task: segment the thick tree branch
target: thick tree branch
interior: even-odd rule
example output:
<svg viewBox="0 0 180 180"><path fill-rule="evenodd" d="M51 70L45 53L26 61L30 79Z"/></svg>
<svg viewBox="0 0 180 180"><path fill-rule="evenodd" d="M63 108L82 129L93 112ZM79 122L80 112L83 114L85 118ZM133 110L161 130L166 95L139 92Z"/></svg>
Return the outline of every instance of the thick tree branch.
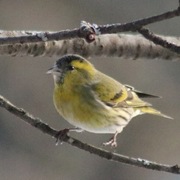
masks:
<svg viewBox="0 0 180 180"><path fill-rule="evenodd" d="M138 158L133 158L126 156L110 152L107 151L93 146L82 142L78 140L67 135L65 135L61 140L67 143L80 149L84 150L101 157L112 161L123 163L136 166L159 171L163 171L176 174L180 174L180 167L177 165L169 166L171 165L160 164L146 160ZM2 96L0 94L0 107L4 108L11 113L17 116L21 119L25 121L27 123L38 129L42 132L47 134L55 138L58 131L57 131L46 124L40 119L30 114L26 111L14 105Z"/></svg>
<svg viewBox="0 0 180 180"><path fill-rule="evenodd" d="M172 60L180 60L180 55L162 47L156 45L152 42L144 38L140 35L115 34L109 34L107 35L101 35L96 37L92 43L87 43L84 39L80 38L58 41L54 41L38 43L32 43L18 44L6 45L0 46L0 55L17 56L40 56L53 57L57 58L65 54L79 54L85 57L94 56L113 56L132 59L135 60L140 58L149 59L153 59L158 58ZM175 37L168 37L158 36L169 42L172 42L179 46L180 43L179 38Z"/></svg>
<svg viewBox="0 0 180 180"><path fill-rule="evenodd" d="M41 32L23 31L23 35L19 36L15 36L7 37L4 36L4 31L0 31L0 45L4 45L18 43L26 43L41 42L57 40L62 40L74 38L83 38L87 39L87 35L88 36L93 33L92 31L97 29L100 34L109 34L122 32L129 31L134 31L138 28L136 27L141 27L146 25L164 20L166 20L180 15L180 8L175 9L175 10L164 13L154 16L138 20L128 23L123 24L117 23L119 24L104 25L100 25L95 27L87 26L85 29L83 25L82 27L71 30L65 30L58 32ZM13 33L8 31L9 35Z"/></svg>

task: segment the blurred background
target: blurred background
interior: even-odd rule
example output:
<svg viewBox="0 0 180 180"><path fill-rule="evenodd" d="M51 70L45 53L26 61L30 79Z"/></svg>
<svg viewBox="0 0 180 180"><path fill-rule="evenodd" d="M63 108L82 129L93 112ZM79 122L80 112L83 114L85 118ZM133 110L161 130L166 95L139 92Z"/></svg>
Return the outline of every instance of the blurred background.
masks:
<svg viewBox="0 0 180 180"><path fill-rule="evenodd" d="M51 179L56 180L74 180L109 179L116 180L120 179L125 180L151 180L155 179L162 180L178 180L180 176L171 174L144 169L108 161L73 147L66 144L55 146L55 140L27 124L3 109L0 110L0 179L7 180L11 179L18 180L28 180L32 179L45 180ZM169 120L154 116L146 115L136 117L131 122L118 137L118 146L116 150L105 148L131 157L140 158L144 158L149 160L172 165L180 164L180 121L179 116L180 98L179 94L180 86L180 63L161 60L149 60L143 59L136 61L126 59L110 58L91 58L90 60L98 69L122 82L136 87L137 89L154 94L160 95L164 99L150 99L149 101L156 107L167 115L174 117L174 120ZM123 23L154 15L176 8L178 4L178 0L163 0L159 1L155 0L86 0L50 0L52 1L44 0L28 1L18 0L0 0L0 22L2 30L32 30L57 31L72 28L79 27L80 21L85 20L94 23L100 24ZM56 59L41 57L6 57L0 56L0 93L18 106L27 110L32 114L41 118L51 126L57 129L62 129L66 127L71 127L68 123L59 116L54 107L52 101L53 83L52 77L45 74L48 68L51 67ZM164 35L179 36L180 22L178 17L173 19L150 25L149 27L153 32ZM71 135L83 141L94 145L100 147L103 142L110 138L110 135L91 134L87 132L82 133L72 133Z"/></svg>

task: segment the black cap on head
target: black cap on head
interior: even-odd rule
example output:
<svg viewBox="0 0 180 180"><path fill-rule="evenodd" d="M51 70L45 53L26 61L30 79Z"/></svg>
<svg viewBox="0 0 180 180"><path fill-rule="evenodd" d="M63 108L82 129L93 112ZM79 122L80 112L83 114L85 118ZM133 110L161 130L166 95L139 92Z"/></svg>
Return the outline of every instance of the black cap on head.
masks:
<svg viewBox="0 0 180 180"><path fill-rule="evenodd" d="M74 54L68 54L70 55L65 55L63 56L58 60L56 62L57 67L61 68L68 65L74 60L85 60L82 56Z"/></svg>

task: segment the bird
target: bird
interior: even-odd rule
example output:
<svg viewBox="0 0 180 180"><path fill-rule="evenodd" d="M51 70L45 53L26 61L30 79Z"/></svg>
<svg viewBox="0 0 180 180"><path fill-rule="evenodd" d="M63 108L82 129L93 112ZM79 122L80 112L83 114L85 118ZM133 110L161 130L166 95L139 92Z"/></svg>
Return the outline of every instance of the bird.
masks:
<svg viewBox="0 0 180 180"><path fill-rule="evenodd" d="M112 137L106 142L102 144L106 146L117 147L117 135L122 132L123 128L136 116L144 114L149 114L161 116L165 118L172 119L171 117L164 114L152 107L152 105L144 100L144 98L158 98L159 96L154 95L142 92L137 90L133 87L125 84L122 84L113 78L103 73L96 69L92 63L83 57L79 55L75 54L67 54L58 59L55 63L52 68L47 71L47 74L52 74L54 81L54 88L53 99L55 107L58 113L74 127L74 128L65 129L68 131L85 131L93 133L102 134L112 134Z"/></svg>

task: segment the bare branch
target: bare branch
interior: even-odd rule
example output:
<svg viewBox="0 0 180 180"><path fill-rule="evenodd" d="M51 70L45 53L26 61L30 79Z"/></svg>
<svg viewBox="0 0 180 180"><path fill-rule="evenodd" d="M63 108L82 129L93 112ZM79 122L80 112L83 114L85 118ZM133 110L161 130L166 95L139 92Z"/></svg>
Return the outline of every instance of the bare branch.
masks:
<svg viewBox="0 0 180 180"><path fill-rule="evenodd" d="M82 142L78 140L67 135L65 135L61 140L69 144L78 148L89 152L105 159L113 161L127 164L131 165L159 171L162 171L176 174L180 174L180 167L177 165L172 166L163 164L160 164L146 160L138 158L133 158L126 156L110 152L107 151L93 146ZM38 129L42 132L47 134L53 137L55 137L58 132L58 131L52 128L48 125L43 122L40 118L35 117L26 111L14 105L2 96L0 94L0 107L4 108L11 113L17 116L21 119L25 121L27 123Z"/></svg>
<svg viewBox="0 0 180 180"><path fill-rule="evenodd" d="M27 31L23 31L23 35L16 37L17 36L6 37L4 36L4 32L2 30L0 33L0 45L4 45L18 43L26 43L41 42L57 40L62 40L74 38L85 38L87 41L87 37L91 34L96 32L92 32L94 28L93 25L85 28L80 27L72 30L65 30L58 32L41 32ZM117 23L119 24L103 25L97 26L98 31L102 34L109 34L122 32L129 31L134 31L139 27L164 20L172 18L180 15L180 8L175 9L175 10L164 13L154 16L138 20L128 23L123 24ZM12 31L7 33L12 34ZM18 33L17 31L16 34Z"/></svg>
<svg viewBox="0 0 180 180"><path fill-rule="evenodd" d="M156 35L151 32L147 29L143 28L139 28L137 31L142 34L145 38L153 42L157 45L159 45L172 51L179 54L180 52L180 46L177 46L176 44L168 42L164 39L159 36Z"/></svg>
<svg viewBox="0 0 180 180"><path fill-rule="evenodd" d="M152 42L144 38L140 35L115 34L109 34L107 35L101 35L96 37L92 43L87 43L84 39L80 38L75 39L58 41L54 41L39 43L32 43L18 44L6 45L0 46L0 55L17 56L39 56L58 57L65 54L79 54L85 57L94 56L113 56L132 59L135 60L140 58L151 59L159 58L163 59L176 60L180 60L180 55L171 51L156 45ZM179 46L180 43L179 38L175 37L168 37L158 36L169 42L172 42Z"/></svg>
<svg viewBox="0 0 180 180"><path fill-rule="evenodd" d="M180 9L178 8L172 11L170 11L154 16L145 18L128 23L122 24L117 24L107 25L99 26L99 27L101 34L117 33L121 32L130 31L136 31L138 26L139 27L140 27L148 25L153 23L158 22L169 19L179 16L180 16Z"/></svg>

